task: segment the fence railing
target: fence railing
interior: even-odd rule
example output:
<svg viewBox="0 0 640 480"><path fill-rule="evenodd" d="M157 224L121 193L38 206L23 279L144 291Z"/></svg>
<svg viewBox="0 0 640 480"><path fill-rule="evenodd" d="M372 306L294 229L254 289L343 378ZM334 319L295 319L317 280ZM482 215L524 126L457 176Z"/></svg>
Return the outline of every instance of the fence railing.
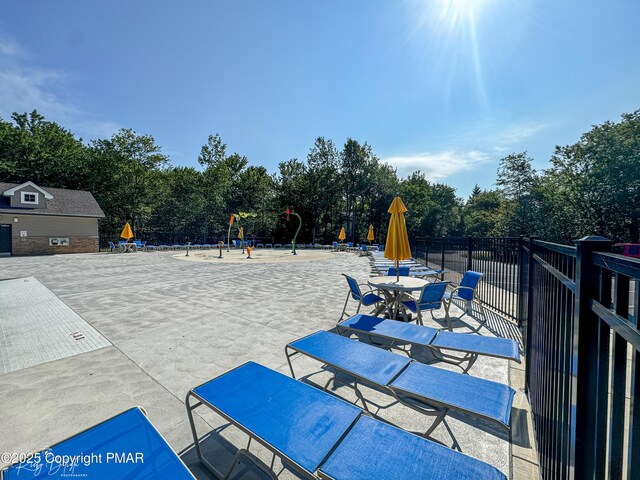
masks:
<svg viewBox="0 0 640 480"><path fill-rule="evenodd" d="M640 348L640 332L638 328L640 261L610 253L611 242L600 237L587 237L572 247L534 240L524 240L521 263L526 264L526 359L527 363L526 384L532 410L542 476L546 479L631 479L640 476L640 370L637 365Z"/></svg>
<svg viewBox="0 0 640 480"><path fill-rule="evenodd" d="M587 237L570 246L551 243L532 238L452 238L431 237L413 239L413 256L432 266L445 269L447 280L457 281L467 269L484 273L480 295L485 305L513 320L521 326L526 353L525 389L530 400L541 475L546 480L640 479L640 299L640 260L611 253L612 242L600 237Z"/></svg>
<svg viewBox="0 0 640 480"><path fill-rule="evenodd" d="M412 242L413 256L429 265L445 269L444 279L459 282L465 271L470 270L482 272L484 276L479 288L479 298L484 305L515 321L519 319L518 291L519 287L519 267L518 258L521 239L517 237L415 237Z"/></svg>

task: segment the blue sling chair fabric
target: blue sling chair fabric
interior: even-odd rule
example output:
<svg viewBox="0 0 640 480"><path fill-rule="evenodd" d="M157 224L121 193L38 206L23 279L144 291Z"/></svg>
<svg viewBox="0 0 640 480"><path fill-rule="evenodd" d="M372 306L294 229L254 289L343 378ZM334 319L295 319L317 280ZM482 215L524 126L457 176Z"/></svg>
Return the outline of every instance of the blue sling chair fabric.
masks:
<svg viewBox="0 0 640 480"><path fill-rule="evenodd" d="M346 278L349 288L343 309L340 319L344 318L349 300L352 299L359 303L356 312L359 313L362 306L368 307L370 306L377 305L376 314L383 310L386 306L385 299L375 294L371 288L371 287L365 284L360 285L354 278L345 274L341 274ZM361 285L369 290L367 292L362 292Z"/></svg>
<svg viewBox="0 0 640 480"><path fill-rule="evenodd" d="M195 478L151 423L139 407L135 407L55 445L40 453L40 462L38 467L33 456L31 461L15 464L2 472L2 480L51 479L65 479L77 477L95 480L171 478L177 480ZM61 465L57 457L65 455L72 457L76 456L76 465ZM116 453L126 455L117 459L112 455Z"/></svg>
<svg viewBox="0 0 640 480"><path fill-rule="evenodd" d="M483 305L478 299L478 286L480 281L483 276L483 273L472 271L466 271L458 286L454 286L453 290L445 294L444 299L450 304L455 301L460 302L463 306L463 314L457 319L460 319L472 311L472 303L476 301L482 315L482 321L484 321L485 314ZM473 333L478 332L482 326L481 322L477 329L471 329ZM450 330L452 330L450 323Z"/></svg>
<svg viewBox="0 0 640 480"><path fill-rule="evenodd" d="M430 327L380 318L362 314L357 314L337 324L336 329L341 334L354 332L367 335L373 344L373 336L385 339L385 346L399 349L408 353L404 345L415 345L430 348L438 360L460 366L464 373L468 372L480 355L506 359L520 362L520 354L519 347L516 341L509 339L450 332L435 329ZM451 351L458 352L465 354L460 356L447 353Z"/></svg>
<svg viewBox="0 0 640 480"><path fill-rule="evenodd" d="M360 342L355 341L329 332L319 331L289 344L284 348L292 375L296 377L290 358L299 353L310 357L352 377L356 381L354 385L347 385L354 389L364 407L368 410L367 402L357 386L359 382L381 388L401 403L422 413L437 417L424 435L428 436L445 417L450 408L467 414L493 422L505 429L509 429L511 408L515 391L506 385L419 363L409 358ZM326 384L325 389L332 381L338 382L335 376Z"/></svg>
<svg viewBox="0 0 640 480"><path fill-rule="evenodd" d="M485 479L490 480L504 480L505 476L492 466L367 416L354 405L318 389L253 362L248 362L191 390L187 396L186 403L197 452L204 466L220 478L229 478L239 457L246 455L275 479L271 469L241 448L224 474L203 456L193 421L193 410L201 405L207 406L281 458L286 465L304 475L338 480L373 479L405 480L409 478L429 478L445 480Z"/></svg>

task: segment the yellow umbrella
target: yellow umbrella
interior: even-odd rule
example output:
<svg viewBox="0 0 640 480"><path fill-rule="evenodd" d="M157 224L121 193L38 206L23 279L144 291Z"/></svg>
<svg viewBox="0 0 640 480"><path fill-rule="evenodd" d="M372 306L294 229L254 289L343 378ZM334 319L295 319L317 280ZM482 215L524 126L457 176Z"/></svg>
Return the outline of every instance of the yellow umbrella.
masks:
<svg viewBox="0 0 640 480"><path fill-rule="evenodd" d="M367 240L371 242L374 240L374 228L372 224L370 224L367 236Z"/></svg>
<svg viewBox="0 0 640 480"><path fill-rule="evenodd" d="M120 235L120 237L125 239L128 240L134 237L134 236L133 232L129 223L127 222L122 231Z"/></svg>
<svg viewBox="0 0 640 480"><path fill-rule="evenodd" d="M398 262L401 260L411 259L411 254L404 214L407 210L400 197L396 196L388 210L391 215L385 246L385 252L384 256L388 259L395 261L396 270L398 274L397 276L399 281L399 273Z"/></svg>
<svg viewBox="0 0 640 480"><path fill-rule="evenodd" d="M339 233L338 238L342 241L344 241L346 239L346 235L344 227L342 227Z"/></svg>
<svg viewBox="0 0 640 480"><path fill-rule="evenodd" d="M240 227L238 235L239 238L243 240L244 238L244 232L243 227Z"/></svg>

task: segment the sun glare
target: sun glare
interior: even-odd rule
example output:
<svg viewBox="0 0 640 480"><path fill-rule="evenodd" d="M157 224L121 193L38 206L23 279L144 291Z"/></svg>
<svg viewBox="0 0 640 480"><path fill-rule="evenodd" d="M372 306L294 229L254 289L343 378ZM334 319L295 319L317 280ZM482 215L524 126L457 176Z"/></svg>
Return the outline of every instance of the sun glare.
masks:
<svg viewBox="0 0 640 480"><path fill-rule="evenodd" d="M477 34L477 28L488 9L490 3L496 3L496 0L416 0L413 4L417 7L416 28L415 33L424 38L429 38L430 42L425 45L425 52L429 52L432 62L436 62L436 67L431 71L438 71L443 79L443 88L448 89L447 97L453 88L450 79L457 78L466 78L467 83L471 83L480 103L486 106L487 102L484 86L482 68L482 59Z"/></svg>
<svg viewBox="0 0 640 480"><path fill-rule="evenodd" d="M437 0L437 7L439 10L439 20L443 22L448 26L450 30L455 30L461 28L466 28L474 24L482 8L483 0Z"/></svg>

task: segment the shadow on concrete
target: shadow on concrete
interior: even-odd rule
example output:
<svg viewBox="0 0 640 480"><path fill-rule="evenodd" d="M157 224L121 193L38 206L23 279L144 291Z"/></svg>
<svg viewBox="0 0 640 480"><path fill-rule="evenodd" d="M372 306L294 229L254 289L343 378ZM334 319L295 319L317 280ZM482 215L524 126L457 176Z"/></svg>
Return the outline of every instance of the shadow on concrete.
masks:
<svg viewBox="0 0 640 480"><path fill-rule="evenodd" d="M528 415L526 410L513 407L511 415L511 435L512 443L524 448L532 448L531 441L529 436Z"/></svg>
<svg viewBox="0 0 640 480"><path fill-rule="evenodd" d="M225 472L232 461L238 449L236 446L222 436L222 433L232 425L226 424L200 437L200 444L203 456L221 471ZM178 454L197 479L202 480L206 480L217 479L214 475L206 469L199 459L194 445L192 444ZM270 478L255 464L245 457L242 457L233 470L232 474L229 476L229 480L265 480ZM245 448L246 444L241 447Z"/></svg>

